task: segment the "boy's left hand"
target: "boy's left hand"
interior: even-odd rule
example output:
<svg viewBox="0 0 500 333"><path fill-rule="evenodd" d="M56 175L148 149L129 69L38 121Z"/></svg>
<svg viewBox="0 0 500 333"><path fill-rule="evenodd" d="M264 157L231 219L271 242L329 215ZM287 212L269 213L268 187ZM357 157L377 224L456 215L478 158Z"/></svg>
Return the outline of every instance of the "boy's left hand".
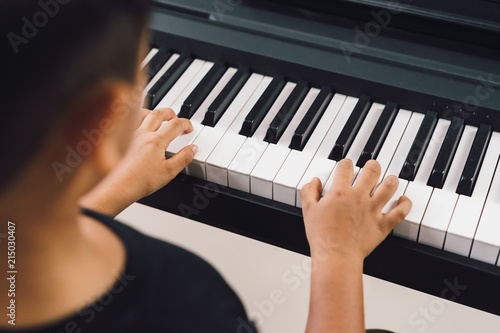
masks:
<svg viewBox="0 0 500 333"><path fill-rule="evenodd" d="M199 149L193 144L184 148L175 155L168 159L165 158L165 151L169 144L180 134L184 132L188 133L193 130L192 124L188 119L178 118L170 108L164 108L151 111L143 109L142 122L134 134L127 152L116 168L94 189L84 197L80 204L84 206L112 216L115 216L135 201L153 193L167 184L191 162Z"/></svg>
<svg viewBox="0 0 500 333"><path fill-rule="evenodd" d="M184 132L188 133L192 131L193 127L190 121L184 118L178 118L172 109L168 108L164 108L151 111L143 110L146 114L138 129L136 131L125 156L115 172L123 171L123 177L122 181L128 183L129 187L135 189L137 200L153 193L164 186L179 174L193 159L198 149L195 145L187 146L169 159L165 159L165 152L169 144L180 134Z"/></svg>

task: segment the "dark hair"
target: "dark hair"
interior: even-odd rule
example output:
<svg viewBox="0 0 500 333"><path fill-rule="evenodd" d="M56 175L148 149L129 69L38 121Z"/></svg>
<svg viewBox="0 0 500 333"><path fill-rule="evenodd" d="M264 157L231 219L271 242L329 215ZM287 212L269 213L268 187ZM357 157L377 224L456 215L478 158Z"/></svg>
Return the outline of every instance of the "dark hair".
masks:
<svg viewBox="0 0 500 333"><path fill-rule="evenodd" d="M0 0L0 25L1 29L0 56L0 89L2 98L0 104L0 191L4 189L18 174L29 163L30 159L41 146L56 123L66 115L66 107L83 91L102 79L110 77L130 81L135 78L140 40L146 27L149 4L147 0Z"/></svg>

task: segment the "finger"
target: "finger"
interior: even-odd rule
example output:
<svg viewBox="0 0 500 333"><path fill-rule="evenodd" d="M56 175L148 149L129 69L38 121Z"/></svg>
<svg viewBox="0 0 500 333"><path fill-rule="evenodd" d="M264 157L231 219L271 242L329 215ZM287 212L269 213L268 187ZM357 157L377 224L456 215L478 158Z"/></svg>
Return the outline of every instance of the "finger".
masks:
<svg viewBox="0 0 500 333"><path fill-rule="evenodd" d="M161 137L166 141L170 143L172 141L180 134L184 132L188 133L193 130L193 126L189 119L181 118L172 119L161 126L157 133Z"/></svg>
<svg viewBox="0 0 500 333"><path fill-rule="evenodd" d="M378 181L381 171L380 165L377 161L373 160L368 160L365 164L360 174L359 178L355 187L361 191L371 193L376 185Z"/></svg>
<svg viewBox="0 0 500 333"><path fill-rule="evenodd" d="M347 159L342 159L344 160L339 161L335 169L331 187L331 189L343 189L351 187L353 178L353 164L351 160ZM331 192L335 192L330 190L327 194Z"/></svg>
<svg viewBox="0 0 500 333"><path fill-rule="evenodd" d="M300 192L302 207L304 211L315 205L319 201L322 188L321 181L316 176L312 181L303 186Z"/></svg>
<svg viewBox="0 0 500 333"><path fill-rule="evenodd" d="M177 118L176 114L172 109L168 108L162 108L156 109L151 111L145 118L143 122L139 128L144 129L148 131L154 131L158 130L164 121L168 121Z"/></svg>
<svg viewBox="0 0 500 333"><path fill-rule="evenodd" d="M139 127L142 124L145 119L149 114L152 111L148 109L141 109L139 119Z"/></svg>
<svg viewBox="0 0 500 333"><path fill-rule="evenodd" d="M401 222L409 213L412 207L412 203L410 199L404 195L399 198L397 205L386 214L385 213L384 219L386 220L388 228L391 230Z"/></svg>
<svg viewBox="0 0 500 333"><path fill-rule="evenodd" d="M167 174L168 174L169 181L182 171L185 167L191 163L195 156L198 151L198 147L195 145L189 145L180 150L177 154L174 155L165 161Z"/></svg>
<svg viewBox="0 0 500 333"><path fill-rule="evenodd" d="M390 175L383 180L381 184L377 187L372 197L375 201L378 207L383 208L392 197L398 188L399 180L395 175Z"/></svg>

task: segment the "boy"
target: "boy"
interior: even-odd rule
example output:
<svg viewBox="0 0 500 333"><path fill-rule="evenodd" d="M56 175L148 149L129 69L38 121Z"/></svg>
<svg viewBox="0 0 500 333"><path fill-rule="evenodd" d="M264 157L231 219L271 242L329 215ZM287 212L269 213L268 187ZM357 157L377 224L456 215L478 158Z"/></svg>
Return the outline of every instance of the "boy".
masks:
<svg viewBox="0 0 500 333"><path fill-rule="evenodd" d="M1 23L3 30L1 76L3 101L0 113L1 162L0 167L0 217L3 233L9 232L10 239L0 239L1 269L15 272L1 282L1 304L7 315L0 323L0 331L59 332L242 332L250 330L251 325L238 298L213 268L191 253L141 234L111 219L134 201L164 186L191 161L198 151L194 145L186 147L173 157L165 161L164 150L179 133L192 131L192 126L187 119L178 119L171 109L140 110L143 81L138 66L145 55L148 0L37 0L0 1ZM371 196L381 170L377 162L368 161L355 188L350 186L354 167L349 160L339 162L331 192L320 199L321 185L317 178L302 189L303 213L313 261L310 309L307 332L364 332L362 285L362 261L409 212L412 203L405 197L385 216L380 212L397 188L397 178L388 176Z"/></svg>

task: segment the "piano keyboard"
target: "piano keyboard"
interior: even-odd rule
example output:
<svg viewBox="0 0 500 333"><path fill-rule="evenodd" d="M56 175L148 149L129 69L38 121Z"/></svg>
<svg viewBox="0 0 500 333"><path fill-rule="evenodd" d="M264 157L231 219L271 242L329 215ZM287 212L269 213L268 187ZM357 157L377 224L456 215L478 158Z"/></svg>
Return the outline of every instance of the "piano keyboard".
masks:
<svg viewBox="0 0 500 333"><path fill-rule="evenodd" d="M189 118L193 124L193 132L179 135L167 148L166 157L171 156L187 145L194 143L201 148L195 159L185 170L186 174L231 188L263 197L292 206L301 207L300 189L315 176L324 184L323 195L329 190L337 162L345 157L351 159L355 165L354 184L367 160L376 159L383 169L379 181L391 174L399 177L399 189L383 211L388 211L403 193L413 201L413 208L404 221L394 229L394 235L491 264L499 266L500 228L496 218L500 212L500 171L497 167L500 151L500 133L492 131L491 125L482 124L478 127L466 125L462 118L440 119L435 111L429 111L424 114L398 108L397 101L388 101L384 104L373 102L370 96L353 97L335 93L329 85L318 86L312 82L289 82L281 73L272 77L253 72L245 67L236 68L222 63L214 63L161 48L152 48L141 65L148 74L149 81L145 89L147 106L151 108L170 107L181 117Z"/></svg>

